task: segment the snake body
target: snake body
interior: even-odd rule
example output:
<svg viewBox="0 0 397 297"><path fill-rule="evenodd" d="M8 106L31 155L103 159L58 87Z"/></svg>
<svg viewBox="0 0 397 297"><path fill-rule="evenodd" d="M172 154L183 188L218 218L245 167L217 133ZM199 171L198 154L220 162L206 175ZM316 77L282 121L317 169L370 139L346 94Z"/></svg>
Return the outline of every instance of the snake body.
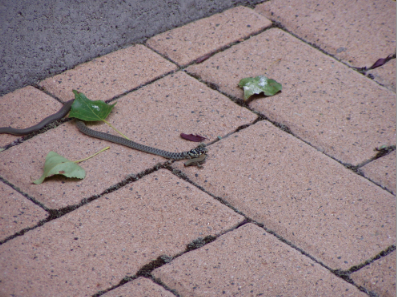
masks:
<svg viewBox="0 0 397 297"><path fill-rule="evenodd" d="M152 154L161 156L168 159L178 160L187 159L192 159L197 158L202 155L206 154L207 150L203 143L194 149L190 150L190 151L174 153L155 148L140 144L130 140L117 136L93 130L87 127L84 122L78 120L76 123L78 129L82 133L92 137L109 141L115 143L123 145L137 150Z"/></svg>
<svg viewBox="0 0 397 297"><path fill-rule="evenodd" d="M76 125L80 132L89 136L119 144L141 151L152 154L161 156L168 159L178 160L187 159L194 159L188 164L190 165L195 163L204 161L207 150L205 144L201 144L197 147L189 151L174 153L140 144L124 138L117 136L93 130L87 127L84 122L76 119ZM67 115L75 99L67 101L58 112L44 119L37 124L31 127L23 129L19 129L8 127L0 127L0 134L6 133L16 135L25 135L39 130L48 124L56 120L58 120Z"/></svg>

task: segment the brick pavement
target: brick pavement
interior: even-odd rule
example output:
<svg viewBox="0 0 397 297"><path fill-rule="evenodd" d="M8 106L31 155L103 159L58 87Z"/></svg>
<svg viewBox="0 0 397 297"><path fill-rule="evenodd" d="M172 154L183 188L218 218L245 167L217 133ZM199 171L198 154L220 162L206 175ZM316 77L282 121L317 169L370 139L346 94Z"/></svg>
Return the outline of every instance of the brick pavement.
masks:
<svg viewBox="0 0 397 297"><path fill-rule="evenodd" d="M91 99L118 102L108 120L134 141L171 151L187 150L196 146L179 138L180 133L199 134L208 138L209 155L203 168L184 167L182 161L171 163L162 158L112 144L110 149L81 164L88 174L83 181L54 176L39 186L30 183L40 176L46 153L55 151L72 160L84 158L110 144L81 134L71 121L53 125L41 133L24 137L0 135L0 144L5 150L0 153L0 296L345 296L395 296L396 286L395 141L395 59L372 71L356 71L395 52L395 2L383 0L371 5L364 1L325 4L307 1L271 0L253 8L237 7L152 37L144 44L133 45L81 65L40 83L3 96L0 100L0 126L27 127L58 110L60 103L73 98L72 88L81 91ZM283 84L282 92L272 97L257 95L246 103L242 102L242 90L236 86L241 78L263 74ZM107 126L99 124L94 129L111 133Z"/></svg>

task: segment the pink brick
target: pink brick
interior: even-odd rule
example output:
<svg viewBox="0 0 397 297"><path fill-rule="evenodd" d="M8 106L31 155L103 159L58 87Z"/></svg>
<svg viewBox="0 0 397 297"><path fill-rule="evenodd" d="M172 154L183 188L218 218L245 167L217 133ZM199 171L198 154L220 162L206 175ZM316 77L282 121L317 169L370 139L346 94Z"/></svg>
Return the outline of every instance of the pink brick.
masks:
<svg viewBox="0 0 397 297"><path fill-rule="evenodd" d="M356 174L318 151L265 121L261 121L209 147L209 156L203 169L198 172L191 168L184 168L179 164L174 165L185 173L187 177L212 194L223 199L250 218L255 220L326 265L333 269L347 270L366 261L396 242L395 197L361 176Z"/></svg>
<svg viewBox="0 0 397 297"><path fill-rule="evenodd" d="M185 65L190 63L199 58L216 51L229 44L237 41L270 26L271 22L253 10L245 7L239 7L233 8L207 18L202 19L184 26L156 35L147 41L147 45L166 56L180 65Z"/></svg>
<svg viewBox="0 0 397 297"><path fill-rule="evenodd" d="M168 171L160 170L82 207L10 241L0 246L0 279L0 295L37 296L89 296L118 284L124 277L136 274L140 268L163 255L173 256L184 251L188 243L200 237L215 236L237 225L243 218L192 185L176 177Z"/></svg>
<svg viewBox="0 0 397 297"><path fill-rule="evenodd" d="M153 275L169 287L175 290L182 296L305 296L367 296L355 287L339 278L317 264L255 225L248 224L222 236L215 241L197 250L186 254L155 270Z"/></svg>
<svg viewBox="0 0 397 297"><path fill-rule="evenodd" d="M26 228L35 226L36 225L47 217L47 212L10 187L0 182L0 241Z"/></svg>
<svg viewBox="0 0 397 297"><path fill-rule="evenodd" d="M362 167L359 169L363 172L364 176L385 188L390 191L394 194L396 194L396 151L391 153L374 161L373 161Z"/></svg>
<svg viewBox="0 0 397 297"><path fill-rule="evenodd" d="M272 20L277 21L289 31L298 36L309 43L314 44L331 55L356 67L370 67L377 59L385 57L395 52L396 44L396 6L395 1L369 1L363 0L351 1L347 0L339 1L318 1L296 0L272 0L256 6L255 10Z"/></svg>
<svg viewBox="0 0 397 297"><path fill-rule="evenodd" d="M82 199L96 195L128 177L132 173L136 174L154 166L160 162L166 162L164 158L86 136L78 131L72 121L46 133L33 138L21 145L12 148L0 154L0 174L5 178L48 207L56 209L79 203ZM143 144L173 152L189 150L197 146L197 143L185 141L180 136L181 132L188 134L200 134L213 141L218 135L224 136L241 126L255 121L256 115L249 111L234 104L226 97L210 89L184 73L179 72L140 89L119 99L108 120L132 140ZM93 154L107 146L112 148L80 164L86 171L87 175L84 180L72 180L61 177L53 177L39 186L30 183L41 176L46 156L49 151L54 151L71 160L80 160ZM95 130L113 133L106 125L88 125Z"/></svg>
<svg viewBox="0 0 397 297"><path fill-rule="evenodd" d="M84 93L90 100L108 100L161 76L176 69L175 65L164 59L149 49L142 45L136 45L126 48L95 59L91 61L77 66L73 69L42 81L40 85L52 94L65 101L75 98L72 90L74 89Z"/></svg>
<svg viewBox="0 0 397 297"><path fill-rule="evenodd" d="M370 264L351 274L350 276L357 285L365 287L368 290L378 295L375 296L392 297L396 296L396 253L395 251L380 259L376 260Z"/></svg>
<svg viewBox="0 0 397 297"><path fill-rule="evenodd" d="M201 64L188 67L187 70L207 81L219 86L220 90L237 98L243 98L243 90L237 86L241 78L265 74L283 85L282 92L271 97L257 96L249 104L251 108L263 114L271 120L287 126L296 135L332 157L342 162L357 165L375 156L374 148L383 145L393 145L396 141L396 120L395 93L387 90L376 83L288 34L278 29L271 29L208 59Z"/></svg>
<svg viewBox="0 0 397 297"><path fill-rule="evenodd" d="M113 290L101 296L104 297L162 297L174 297L175 295L148 279L140 277L140 278L136 279Z"/></svg>
<svg viewBox="0 0 397 297"><path fill-rule="evenodd" d="M49 96L33 87L29 86L0 97L0 127L27 128L37 124L43 119L56 112L62 107L62 104L58 102ZM0 134L0 146L4 146L19 138L20 137L7 134Z"/></svg>

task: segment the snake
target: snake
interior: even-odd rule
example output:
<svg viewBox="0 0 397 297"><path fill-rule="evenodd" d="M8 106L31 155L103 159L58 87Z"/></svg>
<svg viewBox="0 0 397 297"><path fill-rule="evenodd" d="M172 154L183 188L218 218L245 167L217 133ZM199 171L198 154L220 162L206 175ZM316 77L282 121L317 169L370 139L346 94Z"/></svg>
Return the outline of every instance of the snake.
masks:
<svg viewBox="0 0 397 297"><path fill-rule="evenodd" d="M110 134L97 131L87 127L83 121L75 119L78 130L82 133L89 136L118 144L137 150L147 153L157 155L169 159L176 160L189 159L189 161L185 163L186 166L193 165L197 165L205 160L206 155L208 151L204 143L189 151L181 152L170 152L148 146L129 140L125 138ZM0 134L10 134L19 136L28 134L40 130L48 124L54 121L62 118L68 114L75 99L66 102L58 112L45 118L37 124L28 128L19 129L8 127L0 127Z"/></svg>
<svg viewBox="0 0 397 297"><path fill-rule="evenodd" d="M20 136L26 135L39 130L43 128L48 124L52 122L62 118L68 114L74 101L74 99L71 100L66 102L60 110L56 113L49 116L45 118L37 124L28 128L23 129L19 129L8 127L0 127L0 134L10 134Z"/></svg>

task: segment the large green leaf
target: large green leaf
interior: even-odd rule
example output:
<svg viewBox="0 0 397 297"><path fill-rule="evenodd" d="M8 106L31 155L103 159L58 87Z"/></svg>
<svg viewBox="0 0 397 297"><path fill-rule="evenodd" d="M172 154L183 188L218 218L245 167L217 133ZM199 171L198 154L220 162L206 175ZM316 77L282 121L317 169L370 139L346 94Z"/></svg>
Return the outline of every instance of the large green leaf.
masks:
<svg viewBox="0 0 397 297"><path fill-rule="evenodd" d="M100 121L105 120L112 110L115 104L109 105L104 102L99 100L95 101L89 100L83 93L73 90L73 92L75 95L75 99L72 105L69 117L77 118L84 121Z"/></svg>
<svg viewBox="0 0 397 297"><path fill-rule="evenodd" d="M51 151L47 154L46 158L43 175L32 183L41 184L45 178L55 175L64 175L65 177L82 179L86 176L85 170L75 163L61 156L55 152Z"/></svg>
<svg viewBox="0 0 397 297"><path fill-rule="evenodd" d="M246 100L254 94L259 94L262 92L267 96L272 96L278 92L282 90L282 85L274 80L273 79L269 79L266 77L261 75L254 78L250 77L241 79L238 85L239 87L243 88L244 92L244 100Z"/></svg>

